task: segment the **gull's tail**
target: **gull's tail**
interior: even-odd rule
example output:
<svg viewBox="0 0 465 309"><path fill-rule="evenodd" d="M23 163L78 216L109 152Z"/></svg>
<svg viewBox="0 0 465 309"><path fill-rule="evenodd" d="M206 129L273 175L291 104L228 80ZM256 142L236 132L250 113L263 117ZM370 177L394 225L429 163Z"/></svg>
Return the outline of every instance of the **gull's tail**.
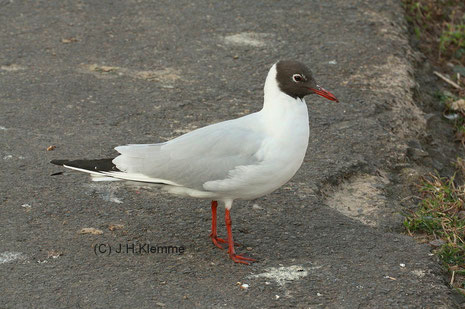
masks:
<svg viewBox="0 0 465 309"><path fill-rule="evenodd" d="M107 172L121 172L112 162L114 158L106 158L108 159L84 160L52 160L50 163L74 170L83 172L87 173L91 175L93 181L119 181L123 179L120 179L108 176ZM52 174L52 175L56 175L61 174L61 172Z"/></svg>

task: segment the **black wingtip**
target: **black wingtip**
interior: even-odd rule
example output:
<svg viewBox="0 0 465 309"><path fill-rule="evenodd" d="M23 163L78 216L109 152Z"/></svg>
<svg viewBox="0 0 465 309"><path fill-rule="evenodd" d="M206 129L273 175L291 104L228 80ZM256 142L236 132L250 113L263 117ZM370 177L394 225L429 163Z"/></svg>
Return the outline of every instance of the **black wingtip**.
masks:
<svg viewBox="0 0 465 309"><path fill-rule="evenodd" d="M69 162L69 160L51 160L50 163L57 165L63 166L65 164Z"/></svg>
<svg viewBox="0 0 465 309"><path fill-rule="evenodd" d="M114 158L105 158L107 159L85 160L54 160L50 161L50 163L61 166L65 165L68 167L73 167L78 168L84 170L95 172L99 172L103 171L108 172L120 171L112 162Z"/></svg>

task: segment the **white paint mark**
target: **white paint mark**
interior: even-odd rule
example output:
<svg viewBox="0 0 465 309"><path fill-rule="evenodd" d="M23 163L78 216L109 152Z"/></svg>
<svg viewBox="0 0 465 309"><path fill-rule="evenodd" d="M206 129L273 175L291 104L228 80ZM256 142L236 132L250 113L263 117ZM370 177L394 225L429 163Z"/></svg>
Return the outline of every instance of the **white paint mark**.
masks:
<svg viewBox="0 0 465 309"><path fill-rule="evenodd" d="M401 265L399 266L403 268L406 267L406 264L402 263L398 264Z"/></svg>
<svg viewBox="0 0 465 309"><path fill-rule="evenodd" d="M266 40L270 35L265 33L243 32L244 33L240 33L232 35L226 36L224 39L227 44L235 45L244 46L263 47L266 46Z"/></svg>
<svg viewBox="0 0 465 309"><path fill-rule="evenodd" d="M322 296L324 295L318 292L317 295L318 296Z"/></svg>
<svg viewBox="0 0 465 309"><path fill-rule="evenodd" d="M10 154L11 155L7 155L3 156L4 161L5 160L9 160L14 158L14 156ZM22 160L26 158L23 156L18 156L17 158Z"/></svg>
<svg viewBox="0 0 465 309"><path fill-rule="evenodd" d="M119 199L120 198L114 197L109 197L109 201L112 202L117 203L119 204L124 202Z"/></svg>
<svg viewBox="0 0 465 309"><path fill-rule="evenodd" d="M328 64L335 65L337 64L337 61L336 60L332 60L328 62Z"/></svg>
<svg viewBox="0 0 465 309"><path fill-rule="evenodd" d="M12 72L16 71L25 70L26 68L22 66L15 64L12 64L8 65L4 65L0 66L0 70L3 70L8 72Z"/></svg>
<svg viewBox="0 0 465 309"><path fill-rule="evenodd" d="M4 252L0 254L0 264L2 264L14 261L20 259L24 259L24 257L22 253L18 252Z"/></svg>
<svg viewBox="0 0 465 309"><path fill-rule="evenodd" d="M117 185L96 183L97 184L88 184L84 185L86 186L96 193L105 201L116 203L120 204L124 202L116 196L116 193L118 189Z"/></svg>
<svg viewBox="0 0 465 309"><path fill-rule="evenodd" d="M248 277L253 278L262 278L271 279L277 282L279 286L284 286L285 284L302 278L307 276L310 270L317 269L321 268L321 266L311 267L304 267L300 265L291 265L293 266L274 268L276 267L266 268L266 272L256 275L252 275Z"/></svg>
<svg viewBox="0 0 465 309"><path fill-rule="evenodd" d="M2 126L0 126L0 130L8 130L6 127Z"/></svg>
<svg viewBox="0 0 465 309"><path fill-rule="evenodd" d="M416 276L420 278L424 277L426 273L425 272L425 271L420 269L416 269L411 272Z"/></svg>
<svg viewBox="0 0 465 309"><path fill-rule="evenodd" d="M29 209L32 207L31 205L26 203L27 204L22 204L21 207Z"/></svg>

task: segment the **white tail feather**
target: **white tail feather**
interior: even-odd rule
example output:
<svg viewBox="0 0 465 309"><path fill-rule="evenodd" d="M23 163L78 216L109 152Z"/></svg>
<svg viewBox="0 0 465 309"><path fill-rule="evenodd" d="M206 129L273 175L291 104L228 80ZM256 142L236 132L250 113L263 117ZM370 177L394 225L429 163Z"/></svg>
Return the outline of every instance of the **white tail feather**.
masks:
<svg viewBox="0 0 465 309"><path fill-rule="evenodd" d="M114 178L115 177L110 177L102 175L91 175L91 180L95 182L106 181L122 181L122 179Z"/></svg>
<svg viewBox="0 0 465 309"><path fill-rule="evenodd" d="M88 173L92 175L98 176L102 176L102 173L95 171L91 171L89 170L76 167L69 166L67 165L63 165L64 167L69 169L83 172Z"/></svg>
<svg viewBox="0 0 465 309"><path fill-rule="evenodd" d="M174 182L168 180L153 178L147 176L139 173L112 172L98 171L92 171L85 169L70 166L66 165L62 165L65 167L74 170L87 173L91 175L92 181L119 181L126 180L131 181L164 184L176 186L181 186Z"/></svg>
<svg viewBox="0 0 465 309"><path fill-rule="evenodd" d="M168 180L149 177L145 175L138 173L113 172L101 172L101 173L110 177L119 178L117 179L126 180L144 182L154 183L165 184L175 186L182 186L174 182Z"/></svg>

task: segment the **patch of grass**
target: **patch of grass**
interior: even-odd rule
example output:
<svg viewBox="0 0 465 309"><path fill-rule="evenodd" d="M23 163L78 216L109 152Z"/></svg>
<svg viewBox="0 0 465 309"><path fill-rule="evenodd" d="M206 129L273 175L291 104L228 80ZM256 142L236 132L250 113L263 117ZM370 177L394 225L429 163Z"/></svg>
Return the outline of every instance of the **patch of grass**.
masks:
<svg viewBox="0 0 465 309"><path fill-rule="evenodd" d="M449 92L437 92L436 95L437 99L447 108L448 104L450 106L451 103L457 99L457 97L451 93Z"/></svg>
<svg viewBox="0 0 465 309"><path fill-rule="evenodd" d="M454 177L445 178L434 175L430 175L423 178L419 188L421 199L418 209L407 215L404 224L408 233L428 242L435 241L435 252L451 274L450 284L465 294L465 185L459 184ZM418 47L429 59L431 63L441 67L442 71L450 73L448 78L460 85L465 85L463 70L465 66L465 0L402 0L406 14L406 18L418 43ZM444 116L453 121L457 140L465 146L465 89L450 88L450 91L444 91L437 94L437 98L444 108ZM460 173L462 184L465 177L465 159L458 159L456 165Z"/></svg>
<svg viewBox="0 0 465 309"><path fill-rule="evenodd" d="M461 0L403 0L407 20L412 27L416 37L419 41L420 49L436 63L441 63L445 61L451 61L457 63L465 64L465 1Z"/></svg>
<svg viewBox="0 0 465 309"><path fill-rule="evenodd" d="M440 53L450 53L452 57L454 57L457 59L465 59L465 24L455 25L451 24L447 24L446 29L442 33L440 37L440 43L439 45Z"/></svg>
<svg viewBox="0 0 465 309"><path fill-rule="evenodd" d="M424 178L419 188L422 200L418 209L407 216L404 222L405 227L410 234L422 235L428 241L437 240L441 240L442 244L435 251L435 252L453 276L452 284L458 288L464 288L465 282L465 185L457 185L455 181L455 177L448 178L444 178L434 175L430 175ZM465 161L460 159L457 162L457 167L465 172Z"/></svg>
<svg viewBox="0 0 465 309"><path fill-rule="evenodd" d="M465 249L463 245L462 246L449 243L443 245L440 249L438 249L437 253L441 260L445 262L448 265L452 265L452 266L456 265L460 266L465 264ZM465 269L462 269L461 273L465 273ZM465 282L463 280L462 287Z"/></svg>

